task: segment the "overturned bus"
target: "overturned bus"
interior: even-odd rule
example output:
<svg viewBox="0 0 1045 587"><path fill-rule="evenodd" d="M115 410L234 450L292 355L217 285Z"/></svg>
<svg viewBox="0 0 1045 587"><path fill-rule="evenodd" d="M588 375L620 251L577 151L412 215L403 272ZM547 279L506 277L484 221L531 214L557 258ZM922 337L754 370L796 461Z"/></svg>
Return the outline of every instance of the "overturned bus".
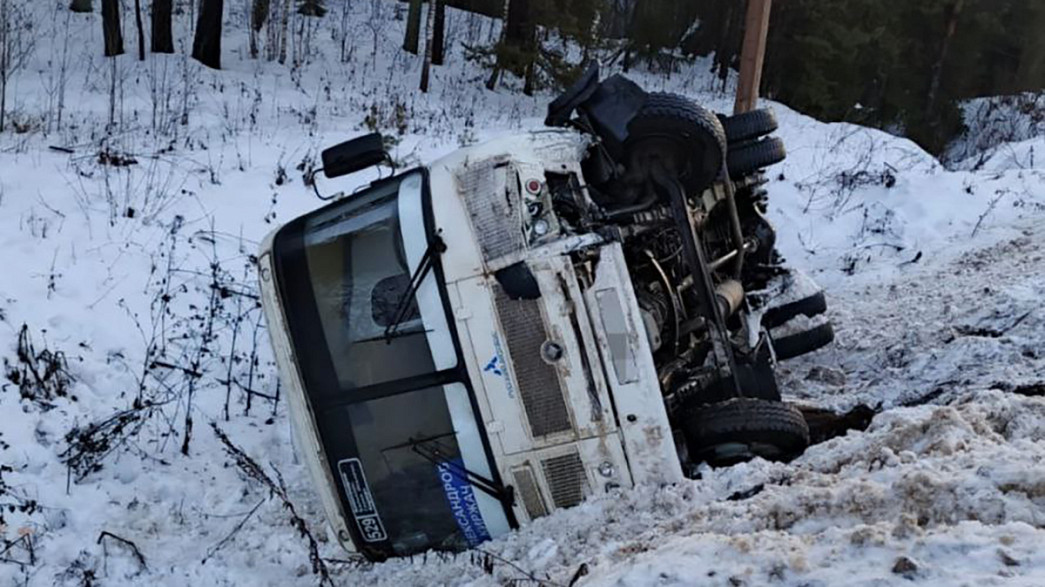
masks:
<svg viewBox="0 0 1045 587"><path fill-rule="evenodd" d="M600 81L594 68L549 107L548 127L461 149L418 169L402 172L285 224L266 239L259 257L263 302L282 380L288 392L297 449L307 464L331 525L345 548L375 560L433 550L463 550L594 494L637 485L680 482L704 461L718 466L752 458L787 459L803 452L810 438L802 413L782 401L773 372L777 362L820 348L833 340L823 294L807 277L786 268L774 248L774 231L763 215L767 196L762 169L785 157L772 112L761 110L732 117L719 117L679 95L648 93L620 75ZM325 175L335 177L378 164L385 159L380 137L372 134L323 152Z"/></svg>

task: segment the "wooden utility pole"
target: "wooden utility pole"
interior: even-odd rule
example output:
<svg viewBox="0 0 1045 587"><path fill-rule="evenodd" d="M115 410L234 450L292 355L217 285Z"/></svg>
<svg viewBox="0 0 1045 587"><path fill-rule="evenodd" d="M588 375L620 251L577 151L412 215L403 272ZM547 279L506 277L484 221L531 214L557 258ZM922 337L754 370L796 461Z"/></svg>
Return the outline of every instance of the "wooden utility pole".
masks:
<svg viewBox="0 0 1045 587"><path fill-rule="evenodd" d="M765 53L771 9L772 0L748 0L743 43L741 57L739 78L734 113L737 114L753 110L757 104Z"/></svg>

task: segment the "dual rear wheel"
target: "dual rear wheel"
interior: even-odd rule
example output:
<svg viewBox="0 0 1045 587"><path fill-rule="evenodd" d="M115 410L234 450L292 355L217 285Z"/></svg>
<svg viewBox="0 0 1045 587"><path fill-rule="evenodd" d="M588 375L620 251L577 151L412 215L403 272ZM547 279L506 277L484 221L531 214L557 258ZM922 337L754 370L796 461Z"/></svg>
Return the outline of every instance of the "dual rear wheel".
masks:
<svg viewBox="0 0 1045 587"><path fill-rule="evenodd" d="M787 154L781 139L765 136L777 129L777 122L771 110L758 110L730 117L716 117L683 97L667 94L651 94L642 110L629 123L629 140L626 146L630 158L642 157L644 153L673 153L671 168L690 192L698 192L714 181L723 163L733 179L749 175L783 160ZM723 466L759 457L774 460L785 460L801 454L810 442L809 429L801 411L779 400L751 397L736 397L712 403L697 396L681 408L677 418L693 460ZM790 358L822 346L833 337L833 332L810 331L791 334L773 342L778 358ZM782 323L799 314L822 313L823 296L778 310L772 318Z"/></svg>
<svg viewBox="0 0 1045 587"><path fill-rule="evenodd" d="M726 401L710 404L693 404L682 408L679 423L694 462L704 461L714 466L726 466L759 457L769 460L786 460L801 454L810 442L809 429L801 412L796 408L783 402L751 398L734 398Z"/></svg>

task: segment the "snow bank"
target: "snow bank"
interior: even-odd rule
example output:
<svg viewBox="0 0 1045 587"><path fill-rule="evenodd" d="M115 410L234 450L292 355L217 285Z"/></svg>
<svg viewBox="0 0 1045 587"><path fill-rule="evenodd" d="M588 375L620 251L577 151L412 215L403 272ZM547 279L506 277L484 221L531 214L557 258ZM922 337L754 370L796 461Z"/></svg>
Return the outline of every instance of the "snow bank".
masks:
<svg viewBox="0 0 1045 587"><path fill-rule="evenodd" d="M1045 457L1040 423L1013 427L1011 420L1040 421L1045 405L1040 399L1020 398L994 390L965 395L950 406L899 409L880 416L866 433L839 438L813 448L789 466L756 461L724 470L704 470L702 480L681 487L649 488L595 498L489 545L486 550L519 566L497 565L491 577L470 566L468 558L392 561L361 572L358 579L380 585L464 583L489 586L533 576L553 584L567 584L584 564L583 585L722 585L779 583L785 585L873 585L903 581L892 569L901 556L916 561L912 576L939 584L992 584L1016 576L1032 582L1045 565L1040 528L1045 514L1045 476L1031 465Z"/></svg>
<svg viewBox="0 0 1045 587"><path fill-rule="evenodd" d="M948 149L943 157L958 169L973 169L982 167L987 160L993 158L998 152L1007 150L1009 144L1021 142L1045 136L1045 92L1027 93L1014 95L977 98L964 102L961 106L966 130Z"/></svg>
<svg viewBox="0 0 1045 587"><path fill-rule="evenodd" d="M823 124L778 105L773 105L781 121L780 135L789 149L788 160L770 170L770 215L780 234L778 245L787 259L814 272L815 277L828 287L840 284L856 273L867 273L879 279L895 278L926 258L948 258L972 245L987 245L1013 234L1008 227L1020 219L1039 217L1045 209L1045 172L1032 153L1040 139L1009 146L990 159L990 163L977 171L949 171L911 141L872 129L842 123Z"/></svg>

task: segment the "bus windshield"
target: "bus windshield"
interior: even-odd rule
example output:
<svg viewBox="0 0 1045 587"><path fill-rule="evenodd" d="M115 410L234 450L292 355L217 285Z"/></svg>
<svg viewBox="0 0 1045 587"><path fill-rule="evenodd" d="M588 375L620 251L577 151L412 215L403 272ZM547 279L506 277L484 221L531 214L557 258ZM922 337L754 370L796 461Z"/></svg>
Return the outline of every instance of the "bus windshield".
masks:
<svg viewBox="0 0 1045 587"><path fill-rule="evenodd" d="M397 556L431 549L462 550L509 529L504 504L471 485L462 470L495 479L456 349L436 271L426 271L410 297L411 279L429 252L429 236L424 222L425 174L417 171L380 184L287 225L276 237L277 279L298 368L342 501L342 510L348 522L355 525L359 545ZM395 337L385 336L392 322L397 322Z"/></svg>

